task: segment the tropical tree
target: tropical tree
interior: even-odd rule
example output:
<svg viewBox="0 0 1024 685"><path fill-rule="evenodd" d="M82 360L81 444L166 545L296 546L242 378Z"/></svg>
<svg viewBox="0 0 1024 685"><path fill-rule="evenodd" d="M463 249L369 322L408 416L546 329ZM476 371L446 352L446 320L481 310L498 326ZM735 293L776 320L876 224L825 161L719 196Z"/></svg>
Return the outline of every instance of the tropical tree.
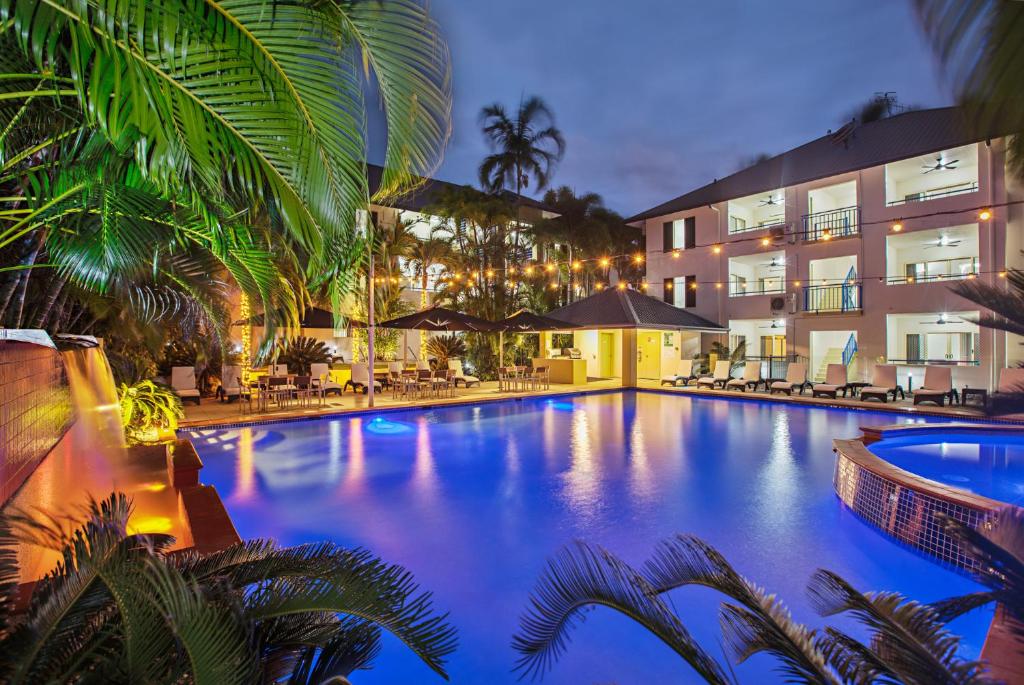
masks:
<svg viewBox="0 0 1024 685"><path fill-rule="evenodd" d="M510 117L502 104L494 103L483 108L480 115L482 130L493 152L481 162L478 173L481 187L492 193L514 189L516 200L516 214L517 224L521 223L522 190L529 186L532 177L535 191L543 190L548 184L556 165L564 156L565 142L561 132L554 124L554 116L544 100L535 95L521 101L514 116ZM516 247L518 252L520 231L516 230Z"/></svg>
<svg viewBox="0 0 1024 685"><path fill-rule="evenodd" d="M229 272L243 290L258 280L266 288L283 280L259 253L295 254L306 284L336 301L354 284L354 268L363 248L354 228L355 211L367 205L364 85L375 82L388 126L386 161L378 200L411 188L433 169L449 133L450 84L447 52L434 23L419 1L281 2L274 0L178 3L133 1L111 5L39 3L34 0L5 0L0 6L5 43L0 60L0 183L13 182L28 190L2 194L11 205L0 208L0 243L6 270L27 270L45 253L65 277L89 275L92 282L76 283L74 288L112 288L115 269L71 269L67 262L83 255L66 248L64 263L46 253L53 235L82 237L67 226L73 214L101 216L100 227L115 217L123 224L100 249L88 250L90 260L107 257L107 266L137 266L142 252L168 251L166 236L153 240L155 218L148 205L138 206L140 194L172 205L175 240L199 243L229 266L230 259L247 261L248 273ZM114 175L106 164L101 178L71 178L67 147L98 137L113 149L122 169ZM21 277L2 286L0 303L13 299L20 320L29 279ZM192 284L177 282L174 266L157 270L186 293ZM44 296L47 311L69 290L64 286ZM165 257L148 253L141 264L160 263ZM266 230L278 238L269 249L261 232Z"/></svg>
<svg viewBox="0 0 1024 685"><path fill-rule="evenodd" d="M131 385L122 383L118 392L121 416L126 438L129 444L155 442L159 440L161 431L174 432L177 428L179 420L184 417L181 398L169 387L157 384L149 380L142 380Z"/></svg>
<svg viewBox="0 0 1024 685"><path fill-rule="evenodd" d="M430 593L420 591L408 572L361 550L348 550L326 542L281 549L270 540L250 540L206 556L191 550L169 553L172 536L130 532L131 505L122 493L91 504L71 529L57 518L10 513L0 521L0 678L4 683L72 682L256 683L287 682L292 684L342 682L355 670L368 667L381 650L381 630L391 632L435 672L446 678L445 661L455 648L455 631L433 607ZM18 576L16 545L19 541L57 551L63 562L35 585L26 613L14 613Z"/></svg>
<svg viewBox="0 0 1024 685"><path fill-rule="evenodd" d="M958 98L968 113L968 120L982 137L1010 134L1007 145L1009 167L1020 177L1024 179L1024 97L1020 85L1024 76L1024 52L1019 48L1024 42L1024 3L1011 0L914 0L921 22L956 91Z"/></svg>
<svg viewBox="0 0 1024 685"><path fill-rule="evenodd" d="M990 684L983 663L957 657L958 639L945 626L953 616L998 601L1016 617L1021 617L1024 576L1024 518L1019 511L1003 511L993 530L973 530L947 520L951 533L971 542L981 567L979 579L990 589L926 606L891 592L861 592L832 571L818 570L807 585L812 604L822 616L849 614L864 627L870 639L864 642L837 628L812 629L794 621L782 602L736 571L716 549L698 538L681 534L663 541L642 568L635 568L607 550L581 542L565 549L552 559L539 581L512 645L520 655L515 668L525 675L542 677L566 649L571 631L590 607L602 606L624 614L659 638L708 683L732 683L731 674L694 640L664 594L681 587L695 585L716 590L728 599L721 605L720 622L728 648L738 663L762 652L776 657L778 673L788 682L823 684L893 682L924 685L929 683Z"/></svg>

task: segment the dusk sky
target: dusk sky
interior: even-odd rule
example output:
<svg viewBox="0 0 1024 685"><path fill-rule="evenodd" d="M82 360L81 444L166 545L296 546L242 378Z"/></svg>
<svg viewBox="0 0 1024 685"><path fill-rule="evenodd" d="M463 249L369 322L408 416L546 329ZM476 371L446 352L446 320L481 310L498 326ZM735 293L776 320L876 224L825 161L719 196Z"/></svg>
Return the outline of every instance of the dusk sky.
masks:
<svg viewBox="0 0 1024 685"><path fill-rule="evenodd" d="M895 91L903 105L942 106L951 100L915 20L910 0L784 0L776 2L645 0L610 2L603 0L432 0L431 8L445 32L452 52L455 95L452 138L437 177L457 183L476 183L476 167L487 152L476 118L482 106L498 100L513 112L521 95L539 94L550 104L567 142L567 152L553 182L601 194L609 207L628 216L737 170L740 161L761 152L776 154L842 125L856 107L878 91Z"/></svg>

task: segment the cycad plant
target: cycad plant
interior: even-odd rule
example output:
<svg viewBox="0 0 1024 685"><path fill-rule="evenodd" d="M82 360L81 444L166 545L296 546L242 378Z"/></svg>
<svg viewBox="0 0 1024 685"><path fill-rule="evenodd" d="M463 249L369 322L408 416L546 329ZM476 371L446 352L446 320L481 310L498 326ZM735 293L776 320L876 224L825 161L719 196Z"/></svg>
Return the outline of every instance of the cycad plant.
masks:
<svg viewBox="0 0 1024 685"><path fill-rule="evenodd" d="M455 630L434 610L430 594L420 590L406 570L383 562L366 551L344 549L327 542L280 549L271 541L252 540L206 556L191 551L167 552L174 539L165 535L129 533L130 503L124 495L116 494L87 508L83 521L70 531L61 521L12 514L0 521L0 676L3 683L189 683L218 685L264 683L317 684L342 682L356 670L369 667L380 651L381 630L391 632L439 675L446 678L445 661L455 648ZM63 561L35 586L26 612L14 612L18 574L15 545L19 539L59 551Z"/></svg>
<svg viewBox="0 0 1024 685"><path fill-rule="evenodd" d="M325 344L318 340L305 336L298 336L278 342L276 363L287 365L292 373L310 374L311 363L326 363L330 361L331 355Z"/></svg>
<svg viewBox="0 0 1024 685"><path fill-rule="evenodd" d="M815 630L794 621L782 601L735 571L718 550L696 537L681 534L662 542L642 568L635 568L605 549L580 542L563 550L551 560L538 583L512 643L519 656L515 669L525 676L542 677L567 648L571 632L587 610L598 605L620 612L653 633L708 683L733 683L732 671L721 664L693 639L664 593L692 584L716 590L727 599L721 606L720 621L727 647L738 663L762 652L777 658L777 671L786 682L824 684L856 683L959 684L991 683L981 662L958 658L959 639L944 624L963 613L996 601L1016 621L1024 620L1024 513L1009 509L997 516L991 527L978 531L946 518L947 529L972 549L981 569L978 579L988 590L927 605L890 592L861 592L834 572L819 569L811 578L807 589L813 606L822 616L850 615L867 630L870 640L863 642L833 626Z"/></svg>
<svg viewBox="0 0 1024 685"><path fill-rule="evenodd" d="M184 417L181 398L170 388L147 380L142 380L131 385L121 384L118 394L120 403L121 416L126 438L129 444L154 442L159 439L160 431L171 432L177 429L178 421Z"/></svg>

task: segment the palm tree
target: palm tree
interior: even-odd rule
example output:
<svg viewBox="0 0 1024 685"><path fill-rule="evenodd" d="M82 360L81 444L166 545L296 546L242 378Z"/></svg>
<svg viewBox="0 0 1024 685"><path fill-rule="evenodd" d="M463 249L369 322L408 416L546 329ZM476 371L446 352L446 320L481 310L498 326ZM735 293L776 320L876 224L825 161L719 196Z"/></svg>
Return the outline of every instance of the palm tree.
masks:
<svg viewBox="0 0 1024 685"><path fill-rule="evenodd" d="M129 533L130 502L123 494L89 505L83 521L70 532L58 519L12 514L0 521L0 680L6 683L66 682L285 683L302 684L342 682L355 670L368 667L381 650L381 630L390 631L444 679L445 661L455 648L455 630L433 608L430 593L421 592L407 570L386 564L366 551L343 549L327 542L280 549L270 540L241 542L215 554L202 555L192 551L168 553L173 537L157 534ZM27 613L13 613L18 577L16 546L19 540L57 550L64 561L35 585Z"/></svg>
<svg viewBox="0 0 1024 685"><path fill-rule="evenodd" d="M183 3L166 0L132 0L111 5L40 3L35 0L13 0L4 7L4 31L17 40L18 55L4 54L0 131L24 130L23 121L37 103L50 98L76 110L67 131L16 156L18 163L48 165L45 149L83 130L96 131L119 149L131 152L143 176L171 201L227 203L237 210L271 216L303 255L305 275L312 287L326 287L337 295L354 284L353 267L362 250L354 228L355 212L367 205L364 84L375 81L388 125L387 153L378 198L390 197L420 182L435 167L450 131L450 72L447 50L432 19L418 0L283 3L272 0L230 0ZM20 220L0 230L0 247L39 227Z"/></svg>
<svg viewBox="0 0 1024 685"><path fill-rule="evenodd" d="M432 236L425 240L418 240L412 247L409 253L409 258L414 272L420 279L420 309L427 309L430 303L430 296L428 292L429 276L429 269L434 266L443 264L451 258L452 252L449 242L439 238ZM427 359L428 336L424 333L420 333L420 359Z"/></svg>
<svg viewBox="0 0 1024 685"><path fill-rule="evenodd" d="M1019 618L1024 594L1024 519L1018 511L1002 513L995 532L976 531L952 524L951 530L973 541L983 568L981 579L991 590L926 606L890 592L862 593L833 572L819 569L812 577L807 588L813 605L823 617L847 613L864 626L870 638L865 643L832 626L818 631L795 622L781 601L735 571L718 551L698 538L681 534L663 541L643 568L635 568L605 549L581 542L565 549L551 560L537 585L512 646L520 655L515 669L528 676L542 677L566 649L571 631L590 607L603 606L624 614L656 635L708 683L732 683L729 672L695 642L663 594L691 584L716 590L728 599L721 607L720 621L727 645L738 663L760 652L776 657L779 672L787 682L823 684L893 682L923 685L929 683L990 684L981 662L958 659L956 653L959 640L946 629L945 623L958 614L997 601Z"/></svg>
<svg viewBox="0 0 1024 685"><path fill-rule="evenodd" d="M482 188L492 193L514 188L516 200L516 247L518 251L520 212L523 189L528 187L532 177L536 191L543 190L549 182L555 166L564 156L565 142L560 130L554 124L554 115L541 97L532 96L520 103L514 118L510 118L502 104L495 103L481 109L480 119L484 134L493 152L484 159L479 168L479 180Z"/></svg>
<svg viewBox="0 0 1024 685"><path fill-rule="evenodd" d="M1024 75L1024 53L1019 49L1024 42L1024 3L1006 0L915 0L920 20L955 88L959 99L966 109L971 123L982 137L1011 134L1007 146L1009 166L1019 177L1024 178L1024 99L1021 95L1020 85Z"/></svg>

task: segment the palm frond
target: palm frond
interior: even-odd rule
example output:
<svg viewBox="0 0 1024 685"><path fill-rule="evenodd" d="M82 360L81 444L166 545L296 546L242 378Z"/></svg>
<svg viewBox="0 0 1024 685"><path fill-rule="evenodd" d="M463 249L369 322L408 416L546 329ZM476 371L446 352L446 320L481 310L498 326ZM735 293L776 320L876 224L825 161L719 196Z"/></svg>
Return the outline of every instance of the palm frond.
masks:
<svg viewBox="0 0 1024 685"><path fill-rule="evenodd" d="M781 670L789 677L808 682L833 683L838 681L827 665L824 655L817 649L815 632L794 621L789 612L779 600L737 573L723 556L709 544L694 536L679 535L662 542L644 568L644 574L655 592L661 594L686 585L701 585L721 592L741 605L724 604L722 615L723 630L739 661L759 652L768 652L782 660Z"/></svg>
<svg viewBox="0 0 1024 685"><path fill-rule="evenodd" d="M520 619L520 627L512 642L514 650L520 654L515 667L523 676L539 678L551 669L557 659L566 649L571 632L584 618L583 612L589 607L604 606L624 614L647 629L683 658L694 670L710 683L727 683L730 679L721 666L694 641L683 625L640 573L607 551L578 541L572 546L563 549L549 562L531 596L529 609Z"/></svg>
<svg viewBox="0 0 1024 685"><path fill-rule="evenodd" d="M890 592L861 593L836 574L829 571L819 570L813 576L807 589L812 603L820 614L827 617L848 611L872 633L871 650L888 669L890 674L902 682L920 684L941 682L980 683L989 682L983 675L985 669L980 662L960 660L956 655L960 639L948 631L929 607Z"/></svg>
<svg viewBox="0 0 1024 685"><path fill-rule="evenodd" d="M987 313L974 317L974 322L984 327L1002 330L1019 335L1024 335L1024 272L1010 270L1007 274L1007 282L1011 288L1007 289L973 281L965 281L950 288L954 293L989 310L991 314Z"/></svg>

